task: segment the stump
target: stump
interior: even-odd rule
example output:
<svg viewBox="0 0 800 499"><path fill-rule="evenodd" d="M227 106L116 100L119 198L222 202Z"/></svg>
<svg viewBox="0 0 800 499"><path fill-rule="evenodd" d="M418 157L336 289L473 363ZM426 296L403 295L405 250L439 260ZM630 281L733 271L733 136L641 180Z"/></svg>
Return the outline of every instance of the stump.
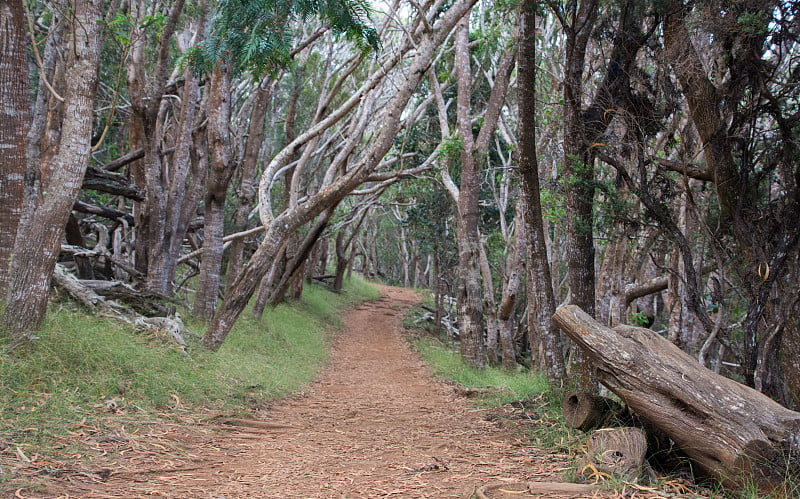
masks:
<svg viewBox="0 0 800 499"><path fill-rule="evenodd" d="M625 402L635 413L671 438L682 451L705 471L728 487L740 490L746 482L755 484L765 492L782 486L784 481L800 474L800 413L787 409L761 393L706 369L672 343L648 329L626 326L610 329L600 324L576 306L565 306L556 311L554 320L586 353L596 367L598 379Z"/></svg>
<svg viewBox="0 0 800 499"><path fill-rule="evenodd" d="M647 437L642 429L634 427L626 427L622 428L615 428L601 429L592 433L587 442L587 454L580 466L580 471L585 474L590 465L598 471L632 482L637 481L649 468L646 463Z"/></svg>

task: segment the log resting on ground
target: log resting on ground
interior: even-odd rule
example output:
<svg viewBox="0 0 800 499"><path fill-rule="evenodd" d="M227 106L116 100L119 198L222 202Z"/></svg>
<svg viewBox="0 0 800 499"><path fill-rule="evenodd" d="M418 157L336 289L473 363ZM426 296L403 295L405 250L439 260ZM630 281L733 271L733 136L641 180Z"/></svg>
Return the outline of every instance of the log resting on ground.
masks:
<svg viewBox="0 0 800 499"><path fill-rule="evenodd" d="M739 488L749 483L756 483L761 490L771 490L783 486L787 480L800 475L800 413L789 410L761 393L706 369L672 343L648 329L624 325L611 329L598 323L578 307L570 305L560 308L553 319L588 355L596 368L599 381L620 397L633 411L670 437L683 451L705 471L718 479L727 487Z"/></svg>

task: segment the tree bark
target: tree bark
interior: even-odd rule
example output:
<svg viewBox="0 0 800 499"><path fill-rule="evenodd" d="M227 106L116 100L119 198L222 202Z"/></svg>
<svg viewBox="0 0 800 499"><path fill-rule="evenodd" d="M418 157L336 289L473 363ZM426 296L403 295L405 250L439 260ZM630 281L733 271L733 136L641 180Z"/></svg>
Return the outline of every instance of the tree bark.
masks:
<svg viewBox="0 0 800 499"><path fill-rule="evenodd" d="M593 316L595 308L595 279L593 225L594 171L593 160L586 143L586 136L581 115L583 96L583 75L588 41L598 15L599 5L597 0L582 0L570 23L564 26L567 37L563 88L564 108L564 176L566 180L565 205L567 221L565 244L567 260L567 281L569 289L570 303L578 305ZM584 390L590 391L596 388L591 368L579 350L571 353L573 383Z"/></svg>
<svg viewBox="0 0 800 499"><path fill-rule="evenodd" d="M514 223L516 227L513 244L506 261L506 270L504 278L504 287L497 315L499 323L499 334L501 361L503 368L510 371L516 368L516 347L514 339L515 328L514 309L518 306L520 289L526 266L524 256L528 243L524 211L526 206L524 201L518 201L516 206Z"/></svg>
<svg viewBox="0 0 800 499"><path fill-rule="evenodd" d="M565 372L562 345L559 331L550 319L555 310L555 301L545 236L540 195L539 170L536 148L536 3L530 0L523 0L520 25L519 60L518 64L520 101L519 106L519 147L520 151L519 166L525 209L524 220L528 245L527 273L528 319L528 333L532 359L538 359L540 350L544 358L544 365L538 366L546 372L552 388L557 388L563 383Z"/></svg>
<svg viewBox="0 0 800 499"><path fill-rule="evenodd" d="M206 185L203 252L197 291L193 310L196 315L205 320L209 320L213 317L219 293L222 267L226 191L233 172L231 161L231 149L229 133L230 110L230 79L228 67L217 67L210 77L210 84L208 104L208 124L207 128L210 153L210 169Z"/></svg>
<svg viewBox="0 0 800 499"><path fill-rule="evenodd" d="M570 305L557 310L553 320L587 353L597 368L599 380L622 399L635 413L667 435L704 470L730 487L740 488L750 480L765 491L779 486L800 471L798 463L789 458L800 452L800 414L785 408L759 392L716 374L700 365L691 357L673 344L648 329L622 325L612 329L602 326L577 307ZM772 462L782 456L781 466L772 469Z"/></svg>
<svg viewBox="0 0 800 499"><path fill-rule="evenodd" d="M2 301L11 278L10 267L17 231L22 215L24 195L24 177L26 169L26 140L30 124L30 93L25 38L25 13L22 0L3 0L0 4L0 148L3 152L0 156L0 301Z"/></svg>
<svg viewBox="0 0 800 499"><path fill-rule="evenodd" d="M67 79L64 97L65 110L60 142L53 158L41 167L42 195L37 199L35 210L29 217L25 226L20 228L15 243L12 279L7 298L7 305L1 325L20 338L39 328L46 312L51 277L59 252L61 239L74 202L80 189L90 155L94 100L99 64L100 36L99 22L102 17L98 0L79 0L75 2L72 26L72 35L68 41L67 63L72 75Z"/></svg>
<svg viewBox="0 0 800 499"><path fill-rule="evenodd" d="M458 83L457 108L457 130L462 143L462 151L460 155L461 171L461 181L459 189L457 225L457 238L459 258L458 271L458 290L457 295L461 356L468 364L479 368L485 364L485 347L483 339L484 333L479 250L480 241L478 229L479 213L480 177L474 150L474 140L471 121L470 104L472 90L470 61L468 45L469 29L469 10L459 22L456 28L456 45L455 68Z"/></svg>
<svg viewBox="0 0 800 499"><path fill-rule="evenodd" d="M244 231L247 227L249 214L255 201L257 191L256 176L259 155L263 142L267 110L272 92L272 82L266 84L262 83L257 90L250 117L245 146L239 169L241 173L236 190L235 198L238 204L233 215L233 233ZM230 258L228 269L228 276L236 276L244 264L244 239L236 239L229 248Z"/></svg>

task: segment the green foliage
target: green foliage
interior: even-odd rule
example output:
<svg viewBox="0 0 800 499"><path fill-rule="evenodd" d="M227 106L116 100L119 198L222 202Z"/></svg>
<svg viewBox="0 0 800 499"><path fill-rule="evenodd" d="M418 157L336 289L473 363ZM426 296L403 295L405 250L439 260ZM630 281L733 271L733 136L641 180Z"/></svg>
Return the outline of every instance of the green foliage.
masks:
<svg viewBox="0 0 800 499"><path fill-rule="evenodd" d="M439 154L439 160L457 160L464 150L464 143L460 136L451 136L443 140Z"/></svg>
<svg viewBox="0 0 800 499"><path fill-rule="evenodd" d="M741 14L737 19L737 22L742 30L744 32L749 35L761 35L766 34L769 30L768 23L769 25L770 17L764 12L749 12Z"/></svg>
<svg viewBox="0 0 800 499"><path fill-rule="evenodd" d="M647 327L652 322L648 317L644 311L639 311L635 312L631 312L629 315L629 322L634 325L641 327Z"/></svg>
<svg viewBox="0 0 800 499"><path fill-rule="evenodd" d="M563 197L553 190L545 187L540 189L540 198L542 209L542 214L543 218L552 224L561 223L565 218L566 214L566 210Z"/></svg>
<svg viewBox="0 0 800 499"><path fill-rule="evenodd" d="M314 377L327 360L327 333L344 309L357 302L378 298L379 292L360 279L355 278L346 284L346 292L338 295L318 286L306 286L302 301L266 310L260 321L244 313L221 348L214 353L200 349L198 336L188 337L190 356L186 356L171 342L160 335L132 331L128 325L115 320L87 316L83 312L61 308L50 312L35 344L29 348L18 348L11 354L0 354L0 442L54 457L61 451L50 446L69 429L82 422L97 426L111 424L106 406L112 400L118 408L117 418L156 420L163 409L178 414L207 407L232 413L242 412L303 389ZM188 322L189 329L199 330L199 323Z"/></svg>
<svg viewBox="0 0 800 499"><path fill-rule="evenodd" d="M370 23L371 10L368 3L362 0L327 0L318 2L307 0L223 0L217 6L209 35L202 43L192 48L187 55L188 62L199 72L209 72L222 61L230 61L235 72L250 72L257 78L290 64L293 37L291 28L294 21L306 21L314 16L318 16L329 25L334 33L351 41L363 52L379 49L380 42L377 32Z"/></svg>

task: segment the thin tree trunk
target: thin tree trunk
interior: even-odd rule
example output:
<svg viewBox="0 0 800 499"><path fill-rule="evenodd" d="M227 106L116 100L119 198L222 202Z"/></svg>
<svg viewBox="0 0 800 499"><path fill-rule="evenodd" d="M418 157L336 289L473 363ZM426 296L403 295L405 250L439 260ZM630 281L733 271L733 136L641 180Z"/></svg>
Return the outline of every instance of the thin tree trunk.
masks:
<svg viewBox="0 0 800 499"><path fill-rule="evenodd" d="M457 293L461 354L465 361L474 367L482 367L485 363L485 347L483 339L483 302L481 298L479 219L480 177L476 160L473 154L474 140L472 129L470 108L471 90L471 71L468 45L469 31L469 11L459 22L456 28L456 45L455 68L457 75L457 123L458 134L463 144L460 157L461 167L461 180L458 200L457 237L459 257L458 273L459 281Z"/></svg>
<svg viewBox="0 0 800 499"><path fill-rule="evenodd" d="M307 258L324 231L327 227L334 210L330 209L323 213L311 229L302 242L292 260L288 262L287 267L281 274L277 283L272 286L272 290L269 297L269 301L272 306L275 306L283 301L291 283L292 277L296 275Z"/></svg>
<svg viewBox="0 0 800 499"><path fill-rule="evenodd" d="M24 195L24 176L26 169L26 140L30 125L29 107L31 98L28 78L25 37L25 14L22 0L3 0L0 4L0 148L3 152L0 156L0 301L2 301L10 279L10 265L17 231L22 215Z"/></svg>
<svg viewBox="0 0 800 499"><path fill-rule="evenodd" d="M67 64L71 72L66 84L64 99L65 110L60 142L52 160L42 166L42 192L48 194L39 198L35 210L24 227L20 227L15 244L12 278L7 299L7 305L1 325L20 339L39 328L46 313L50 281L60 248L61 239L74 202L81 187L84 173L88 165L91 143L93 108L99 63L100 34L99 23L102 18L99 0L79 0L75 2L72 23L72 35L68 41Z"/></svg>
<svg viewBox="0 0 800 499"><path fill-rule="evenodd" d="M195 314L208 321L213 317L220 288L222 265L225 210L225 203L228 185L232 175L231 150L229 132L230 110L230 79L228 67L217 67L210 77L210 84L208 106L208 131L210 155L210 171L207 181L205 204L205 214L203 252L197 293L193 309Z"/></svg>
<svg viewBox="0 0 800 499"><path fill-rule="evenodd" d="M240 169L241 173L236 192L237 205L233 218L233 233L244 231L247 227L248 216L255 202L256 194L256 171L259 155L263 141L265 126L265 117L270 99L272 87L271 81L265 87L263 83L256 92L248 128L246 143ZM228 267L228 276L236 276L244 264L244 239L236 239L229 248L230 260Z"/></svg>
<svg viewBox="0 0 800 499"><path fill-rule="evenodd" d="M503 368L509 370L516 368L516 347L514 341L514 309L517 308L518 296L525 268L523 256L528 243L526 232L525 213L526 204L522 198L515 207L515 232L513 244L507 257L503 291L501 301L498 308L499 336L501 351L501 360Z"/></svg>
<svg viewBox="0 0 800 499"><path fill-rule="evenodd" d="M555 311L555 303L543 224L539 179L539 169L536 151L536 94L535 90L536 76L536 3L531 0L523 0L520 27L519 60L518 64L520 101L519 107L520 121L519 141L520 147L519 168L522 179L522 190L526 206L525 215L526 233L528 241L529 257L527 261L528 335L533 359L537 359L537 352L543 352L545 363L541 368L546 372L551 385L555 388L563 383L565 372L560 333L550 319Z"/></svg>
<svg viewBox="0 0 800 499"><path fill-rule="evenodd" d="M501 359L499 350L500 338L500 323L498 317L498 308L494 296L494 291L493 280L489 263L483 243L479 243L480 269L483 283L484 311L486 326L486 357L490 364L497 365Z"/></svg>

